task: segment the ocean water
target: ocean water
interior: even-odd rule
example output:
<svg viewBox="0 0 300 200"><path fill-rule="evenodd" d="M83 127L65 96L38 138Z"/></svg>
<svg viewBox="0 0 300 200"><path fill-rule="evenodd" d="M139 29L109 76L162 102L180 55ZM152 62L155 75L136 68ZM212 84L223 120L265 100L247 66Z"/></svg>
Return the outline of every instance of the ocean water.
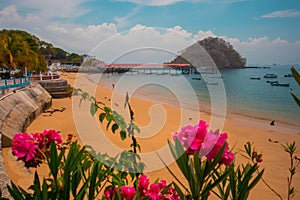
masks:
<svg viewBox="0 0 300 200"><path fill-rule="evenodd" d="M285 65L276 65L269 68L224 69L219 71L222 78L211 75L201 75L197 74L185 75L178 75L163 74L165 75L151 74L95 74L89 75L89 79L106 87L112 88L113 83L115 90L124 94L128 91L130 95L158 102L167 103L174 106L181 107L192 110L211 111L212 105L217 106L221 105L226 107L226 112L240 114L246 116L262 119L279 121L290 124L300 125L300 108L296 105L289 91L293 91L296 95L300 97L300 87L292 77L285 77L283 76L290 73L290 66ZM280 87L272 86L265 81L271 81L282 83L289 83L291 87ZM273 73L279 76L275 79L266 79L262 77L268 73ZM261 80L253 80L249 77L261 77ZM300 65L294 65L296 69L300 72Z"/></svg>

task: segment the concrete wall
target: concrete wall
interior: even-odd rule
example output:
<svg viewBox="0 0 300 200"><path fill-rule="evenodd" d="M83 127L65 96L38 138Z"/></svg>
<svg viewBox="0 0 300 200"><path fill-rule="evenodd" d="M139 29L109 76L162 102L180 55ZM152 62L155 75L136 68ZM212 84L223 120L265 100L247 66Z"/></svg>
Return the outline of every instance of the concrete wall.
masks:
<svg viewBox="0 0 300 200"><path fill-rule="evenodd" d="M48 92L38 83L31 83L31 86L11 93L5 96L0 98L0 130L2 133L2 147L10 147L12 139L15 133L24 132L30 123L44 111L50 107L52 102L52 99Z"/></svg>

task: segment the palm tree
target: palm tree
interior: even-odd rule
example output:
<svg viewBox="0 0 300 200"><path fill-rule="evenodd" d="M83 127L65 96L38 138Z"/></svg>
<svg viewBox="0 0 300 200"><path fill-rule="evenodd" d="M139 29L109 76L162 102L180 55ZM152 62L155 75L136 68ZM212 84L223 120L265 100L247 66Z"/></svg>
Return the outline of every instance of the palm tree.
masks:
<svg viewBox="0 0 300 200"><path fill-rule="evenodd" d="M37 42L34 37L23 31L7 31L5 30L0 33L0 64L4 67L9 69L9 72L11 72L11 69L16 68L20 69L21 71L25 72L25 67L31 71L35 69L42 71L46 71L47 67L45 59L39 51L39 46Z"/></svg>

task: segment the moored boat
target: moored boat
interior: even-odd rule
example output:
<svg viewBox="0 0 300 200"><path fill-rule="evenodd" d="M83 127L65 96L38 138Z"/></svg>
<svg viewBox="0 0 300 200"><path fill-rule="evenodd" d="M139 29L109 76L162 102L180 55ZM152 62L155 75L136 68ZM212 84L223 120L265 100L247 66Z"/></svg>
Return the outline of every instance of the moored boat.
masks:
<svg viewBox="0 0 300 200"><path fill-rule="evenodd" d="M201 78L193 77L192 80L201 80Z"/></svg>
<svg viewBox="0 0 300 200"><path fill-rule="evenodd" d="M277 75L275 74L266 74L265 73L264 78L277 78Z"/></svg>
<svg viewBox="0 0 300 200"><path fill-rule="evenodd" d="M293 75L291 73L289 74L284 75L284 77L293 77Z"/></svg>
<svg viewBox="0 0 300 200"><path fill-rule="evenodd" d="M258 77L250 77L250 79L255 80L260 80L262 78Z"/></svg>
<svg viewBox="0 0 300 200"><path fill-rule="evenodd" d="M288 83L280 83L276 82L278 83L271 83L271 86L279 86L284 87L288 87L291 85Z"/></svg>
<svg viewBox="0 0 300 200"><path fill-rule="evenodd" d="M272 83L270 84L274 83L278 83L278 81L265 81L268 83Z"/></svg>
<svg viewBox="0 0 300 200"><path fill-rule="evenodd" d="M218 85L218 82L206 82L206 85Z"/></svg>

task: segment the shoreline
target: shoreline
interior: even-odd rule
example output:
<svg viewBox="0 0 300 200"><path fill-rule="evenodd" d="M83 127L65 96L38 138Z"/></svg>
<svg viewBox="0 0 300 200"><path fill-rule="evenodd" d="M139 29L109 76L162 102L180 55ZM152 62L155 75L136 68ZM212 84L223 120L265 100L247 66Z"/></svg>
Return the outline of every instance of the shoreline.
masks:
<svg viewBox="0 0 300 200"><path fill-rule="evenodd" d="M165 104L169 106L173 107L176 109L181 109L188 110L192 112L199 112L211 115L211 110L209 109L205 109L205 107L211 107L206 105L209 105L209 103L205 102L200 106L199 104L199 110L194 109L188 106L184 106L183 108L178 107L175 105L166 101L166 99L153 99L153 98L141 95L136 95L138 96L134 96L134 98L142 99L143 100L148 101L154 104ZM268 124L274 119L262 116L257 115L257 116L249 114L245 114L241 112L236 112L237 109L231 109L235 111L229 111L228 106L226 106L226 114L225 118L228 114L229 116L231 115L239 117L246 117L246 118L258 120L263 121ZM280 124L288 126L293 126L294 128L298 128L299 130L296 134L300 134L300 129L300 124L297 124L293 122L289 122L278 119L277 118L276 123L276 124ZM107 89L112 90L109 86L109 82L105 82L100 84L100 83L97 84L98 86L103 87ZM89 78L89 75L94 75L92 74L86 74L87 78L91 83L96 84L93 80Z"/></svg>
<svg viewBox="0 0 300 200"><path fill-rule="evenodd" d="M247 141L254 142L256 149L263 154L262 168L265 168L264 178L277 191L285 197L286 191L286 178L288 174L288 156L279 145L288 142L296 141L298 148L300 144L300 135L290 133L290 129L297 131L297 127L293 128L287 125L277 124L273 127L261 120L254 119L235 115L226 115L223 131L228 133L228 141L231 149L234 147L234 151L238 152ZM141 127L142 133L138 139L141 145L143 153L152 152L166 146L167 140L172 138L171 133L180 130L181 126L179 121L186 125L198 123L196 115L199 114L201 119L205 119L209 123L211 118L210 113L200 112L189 112L181 118L181 109L164 104L160 106L154 106L153 102L134 97L130 101L135 113L136 123ZM95 135L88 135L89 132L85 132L78 134L78 128L75 120L76 114L72 103L73 99L54 99L52 108L56 108L65 107L64 112L57 112L50 115L42 114L28 127L27 132L31 133L41 131L45 129L55 129L60 131L65 139L69 133L73 133L82 144L86 143L81 140L83 134L90 143L95 142ZM6 148L4 154L5 166L9 176L14 182L25 188L32 183L34 171L23 170L22 163L15 161L15 157L10 154L11 150ZM260 181L251 193L249 199L273 199L277 197ZM96 98L110 106L115 106L114 103L120 103L119 107L123 107L122 99L124 103L124 97L120 98L120 102L114 102L108 101L112 94L112 90L97 85ZM150 171L146 173L153 182L156 178L164 179L168 182L174 180L166 169L162 169ZM121 141L118 134L113 134L108 131L104 135L112 144L120 148L128 149L130 141ZM70 73L64 73L61 78L66 79L72 86L78 75ZM167 120L154 136L153 134L156 130L151 120L160 122L165 117ZM300 185L300 172L298 171L294 178L294 184L298 190L297 186ZM170 166L172 171L177 172L179 178L183 178L178 171L177 166L171 161ZM40 177L48 175L43 165L38 170ZM91 117L88 109L89 118L81 118L83 122L98 119ZM245 161L241 155L237 155L237 164ZM300 193L296 192L295 200L300 197ZM105 129L105 124L100 124L100 128ZM91 128L86 125L87 131ZM278 142L278 144L269 141L269 140ZM85 110L84 104L81 110ZM190 121L189 117L193 118Z"/></svg>

